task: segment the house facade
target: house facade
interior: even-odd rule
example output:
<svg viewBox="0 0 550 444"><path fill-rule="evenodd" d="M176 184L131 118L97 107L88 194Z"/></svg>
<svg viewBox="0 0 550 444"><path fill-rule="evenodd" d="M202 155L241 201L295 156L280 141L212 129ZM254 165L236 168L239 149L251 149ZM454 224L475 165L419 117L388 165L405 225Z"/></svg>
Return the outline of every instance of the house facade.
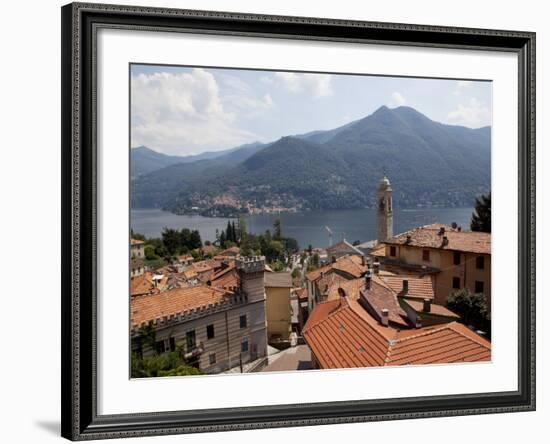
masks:
<svg viewBox="0 0 550 444"><path fill-rule="evenodd" d="M132 350L143 356L148 356L158 353L180 350L187 364L198 368L205 373L219 373L257 361L259 366L267 354L266 301L264 287L264 275L265 259L261 257L246 258L238 257L235 264L239 279L239 287L220 288L204 284L170 290L157 294L134 297L131 302L131 327Z"/></svg>
<svg viewBox="0 0 550 444"><path fill-rule="evenodd" d="M287 272L271 272L265 274L266 309L267 327L268 342L272 344L288 343L292 329L292 315L291 298L292 280L291 273Z"/></svg>
<svg viewBox="0 0 550 444"><path fill-rule="evenodd" d="M439 224L430 224L401 234L386 240L383 260L386 267L399 266L416 268L418 272L426 271L433 274L435 282L435 301L440 304L445 304L448 296L454 291L466 288L475 293L481 293L485 295L489 308L491 304L491 233L463 231L456 227Z"/></svg>

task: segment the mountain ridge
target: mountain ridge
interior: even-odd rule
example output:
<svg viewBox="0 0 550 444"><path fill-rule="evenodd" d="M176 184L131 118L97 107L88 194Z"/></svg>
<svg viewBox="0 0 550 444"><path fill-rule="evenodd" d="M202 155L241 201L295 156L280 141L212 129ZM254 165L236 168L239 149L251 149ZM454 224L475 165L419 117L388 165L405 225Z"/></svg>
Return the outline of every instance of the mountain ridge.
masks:
<svg viewBox="0 0 550 444"><path fill-rule="evenodd" d="M301 211L317 209L364 208L373 206L377 183L383 171L387 170L394 189L395 200L401 207L473 205L475 196L490 190L490 165L491 127L483 127L474 129L435 122L411 107L381 107L370 115L329 131L315 131L301 135L285 136L274 142L224 156L183 164L171 165L138 178L132 182L132 206L137 207L161 207L177 213L198 212L205 215L225 215L246 212L285 211Z"/></svg>

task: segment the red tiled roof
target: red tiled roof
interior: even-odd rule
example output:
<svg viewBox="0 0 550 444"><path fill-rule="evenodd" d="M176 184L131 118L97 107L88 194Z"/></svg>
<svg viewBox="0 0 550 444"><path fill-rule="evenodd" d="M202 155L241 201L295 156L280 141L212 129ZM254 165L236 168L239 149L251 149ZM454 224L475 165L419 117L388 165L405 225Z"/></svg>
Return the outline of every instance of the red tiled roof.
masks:
<svg viewBox="0 0 550 444"><path fill-rule="evenodd" d="M212 286L222 288L232 288L238 286L238 276L236 268L234 263L228 267L217 272L212 276L210 280Z"/></svg>
<svg viewBox="0 0 550 444"><path fill-rule="evenodd" d="M403 297L426 299L426 298L435 299L432 275L426 275L424 276L410 275L381 274L377 276L374 276L377 280L393 290L398 296ZM408 291L403 293L403 281L408 280Z"/></svg>
<svg viewBox="0 0 550 444"><path fill-rule="evenodd" d="M144 241L131 238L130 242L132 246L133 245L140 245L145 243Z"/></svg>
<svg viewBox="0 0 550 444"><path fill-rule="evenodd" d="M168 279L166 275L163 275L163 278L158 281L156 287L153 281L153 273L148 271L140 275L135 277L131 279L130 284L130 292L131 296L135 296L153 293L157 293L161 291L166 287Z"/></svg>
<svg viewBox="0 0 550 444"><path fill-rule="evenodd" d="M133 327L138 326L145 322L153 321L159 318L166 316L175 315L183 311L202 307L222 301L232 294L224 290L204 285L198 285L190 287L184 287L166 291L158 294L139 296L132 298L131 303L131 323Z"/></svg>
<svg viewBox="0 0 550 444"><path fill-rule="evenodd" d="M316 270L314 270L306 274L306 278L311 281L318 279L321 275L321 274L330 270L337 270L348 274L352 278L357 278L362 276L368 268L367 265L362 265L362 257L355 255L347 255L336 259L336 261L325 265Z"/></svg>
<svg viewBox="0 0 550 444"><path fill-rule="evenodd" d="M372 279L369 289L364 288L360 289L361 299L367 303L376 314L377 318L380 320L383 308L388 310L388 318L390 322L398 326L407 328L409 324L407 321L407 315L400 305L394 292L389 288Z"/></svg>
<svg viewBox="0 0 550 444"><path fill-rule="evenodd" d="M441 305L432 303L430 305L430 312L424 312L423 309L424 305L421 301L405 298L402 299L414 310L419 313L434 314L432 315L442 316L457 319L461 317L455 313L447 308Z"/></svg>
<svg viewBox="0 0 550 444"><path fill-rule="evenodd" d="M461 324L453 322L432 327L404 330L382 326L356 301L349 298L343 298L336 300L328 301L317 305L311 314L303 330L304 338L320 364L322 368L346 368L397 365L487 361L491 359L491 345L487 340L477 335Z"/></svg>
<svg viewBox="0 0 550 444"><path fill-rule="evenodd" d="M441 249L455 251L468 252L480 254L491 254L491 233L464 231L459 231L443 224L430 224L405 232L385 241L385 243L392 245L407 245L415 247ZM440 235L440 229L444 227L444 233ZM448 241L446 245L444 242L444 236Z"/></svg>

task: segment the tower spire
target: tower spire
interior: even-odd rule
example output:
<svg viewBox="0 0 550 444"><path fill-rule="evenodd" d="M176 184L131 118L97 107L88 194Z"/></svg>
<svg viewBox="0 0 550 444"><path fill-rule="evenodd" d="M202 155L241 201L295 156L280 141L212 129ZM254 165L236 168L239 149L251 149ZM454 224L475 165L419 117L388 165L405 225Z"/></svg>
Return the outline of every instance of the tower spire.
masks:
<svg viewBox="0 0 550 444"><path fill-rule="evenodd" d="M384 174L379 183L377 195L378 203L377 215L378 229L377 238L378 242L383 242L389 238L393 237L393 213L392 190L390 182L386 174L386 170L384 167Z"/></svg>

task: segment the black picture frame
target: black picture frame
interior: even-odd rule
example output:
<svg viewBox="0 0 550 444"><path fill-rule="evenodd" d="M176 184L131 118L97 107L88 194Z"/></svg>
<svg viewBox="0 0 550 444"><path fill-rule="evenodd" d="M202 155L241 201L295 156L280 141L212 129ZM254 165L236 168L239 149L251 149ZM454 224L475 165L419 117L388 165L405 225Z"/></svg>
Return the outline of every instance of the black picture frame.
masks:
<svg viewBox="0 0 550 444"><path fill-rule="evenodd" d="M95 4L73 3L62 7L62 129L62 437L78 440L292 426L525 411L535 410L535 33L529 32L461 28L314 18L274 16ZM519 131L518 148L519 170L519 228L518 387L517 391L458 395L250 407L101 416L97 414L96 347L96 175L96 123L95 46L96 32L100 27L235 35L432 47L511 52L517 54L519 69Z"/></svg>

